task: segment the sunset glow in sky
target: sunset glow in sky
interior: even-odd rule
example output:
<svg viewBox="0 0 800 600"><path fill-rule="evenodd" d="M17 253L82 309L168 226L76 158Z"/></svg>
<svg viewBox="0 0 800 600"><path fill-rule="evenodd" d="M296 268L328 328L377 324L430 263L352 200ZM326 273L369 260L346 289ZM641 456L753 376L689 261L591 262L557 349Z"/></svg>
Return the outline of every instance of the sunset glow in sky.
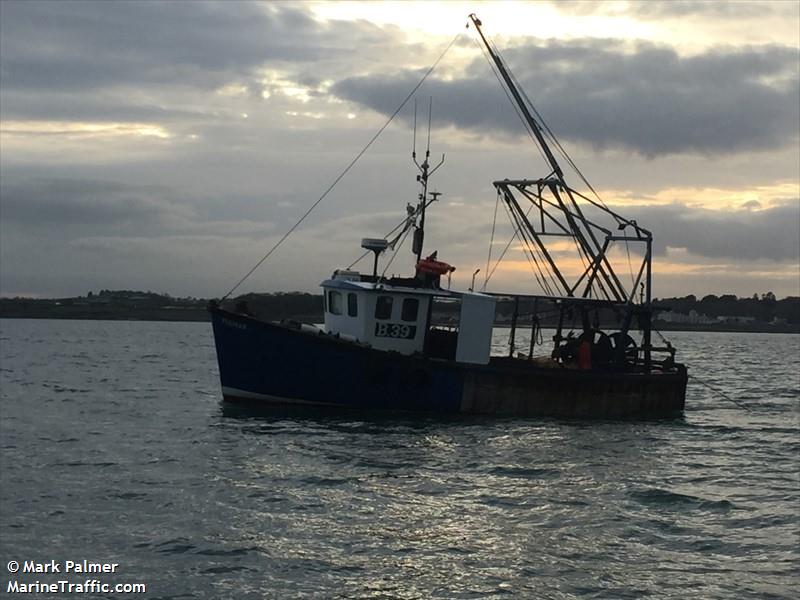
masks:
<svg viewBox="0 0 800 600"><path fill-rule="evenodd" d="M466 288L476 267L485 269L495 203L493 179L542 177L548 172L501 90L465 22L475 11L529 96L607 204L655 233L654 294L660 296L714 293L800 295L800 4L793 2L347 2L271 3L231 2L50 2L3 0L0 7L0 295L70 296L101 289L140 289L205 297L223 295L320 195L378 129L455 35L461 37L417 95L421 107L433 96L432 154L447 158L431 185L444 194L429 214L428 248L458 267L452 285ZM286 244L247 283L241 291L316 290L319 281L359 256L361 237L381 237L400 221L418 192L411 160L413 103L408 104L378 141ZM539 292L523 254L511 252L490 283L494 291ZM411 273L414 257L404 246L390 269L399 275ZM504 215L499 215L494 255L508 242L512 231Z"/></svg>

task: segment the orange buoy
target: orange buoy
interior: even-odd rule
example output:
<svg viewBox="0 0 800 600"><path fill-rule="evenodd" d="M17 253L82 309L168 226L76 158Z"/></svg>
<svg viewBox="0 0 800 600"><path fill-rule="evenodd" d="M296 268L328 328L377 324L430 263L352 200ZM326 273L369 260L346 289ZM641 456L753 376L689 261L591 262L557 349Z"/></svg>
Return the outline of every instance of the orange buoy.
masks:
<svg viewBox="0 0 800 600"><path fill-rule="evenodd" d="M416 265L416 269L418 273L425 273L437 275L443 275L455 271L455 268L447 263L430 258L428 258L419 260Z"/></svg>

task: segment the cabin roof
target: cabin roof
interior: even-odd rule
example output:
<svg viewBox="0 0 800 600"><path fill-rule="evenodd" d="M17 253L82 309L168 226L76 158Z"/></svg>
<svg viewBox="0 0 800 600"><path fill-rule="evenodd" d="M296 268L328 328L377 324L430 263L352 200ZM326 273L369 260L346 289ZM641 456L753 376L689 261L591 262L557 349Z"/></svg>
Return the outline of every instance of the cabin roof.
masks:
<svg viewBox="0 0 800 600"><path fill-rule="evenodd" d="M436 288L404 286L394 286L384 282L371 282L340 279L327 279L320 283L321 287L363 292L431 296L456 299L468 296L479 297L490 297L489 295L477 292L437 289Z"/></svg>

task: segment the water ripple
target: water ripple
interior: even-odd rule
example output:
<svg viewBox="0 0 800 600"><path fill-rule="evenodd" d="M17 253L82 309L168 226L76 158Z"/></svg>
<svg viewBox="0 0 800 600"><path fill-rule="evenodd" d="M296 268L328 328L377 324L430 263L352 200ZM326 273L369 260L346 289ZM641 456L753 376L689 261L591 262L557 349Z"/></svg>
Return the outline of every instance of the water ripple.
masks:
<svg viewBox="0 0 800 600"><path fill-rule="evenodd" d="M0 549L4 556L43 560L73 557L120 562L126 579L147 582L151 598L392 598L646 598L795 598L800 581L800 473L800 402L796 374L800 369L800 336L677 333L670 336L694 373L751 407L747 411L697 385L689 385L687 414L669 422L564 422L554 419L419 418L264 409L256 411L220 404L213 342L207 325L187 323L0 321L0 433L2 438ZM781 356L773 365L756 359L762 356ZM498 331L495 343L502 348L506 332Z"/></svg>

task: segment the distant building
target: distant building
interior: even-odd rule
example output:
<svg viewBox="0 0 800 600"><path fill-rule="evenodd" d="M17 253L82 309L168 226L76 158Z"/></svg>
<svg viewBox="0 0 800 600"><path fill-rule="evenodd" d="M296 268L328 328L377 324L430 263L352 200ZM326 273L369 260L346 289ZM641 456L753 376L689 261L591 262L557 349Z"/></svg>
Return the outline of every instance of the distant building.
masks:
<svg viewBox="0 0 800 600"><path fill-rule="evenodd" d="M695 325L716 323L717 321L692 309L688 314L672 311L667 311L659 312L656 318L661 321L669 323L690 324Z"/></svg>
<svg viewBox="0 0 800 600"><path fill-rule="evenodd" d="M718 316L716 321L720 323L735 324L747 324L755 322L755 317L749 316Z"/></svg>

